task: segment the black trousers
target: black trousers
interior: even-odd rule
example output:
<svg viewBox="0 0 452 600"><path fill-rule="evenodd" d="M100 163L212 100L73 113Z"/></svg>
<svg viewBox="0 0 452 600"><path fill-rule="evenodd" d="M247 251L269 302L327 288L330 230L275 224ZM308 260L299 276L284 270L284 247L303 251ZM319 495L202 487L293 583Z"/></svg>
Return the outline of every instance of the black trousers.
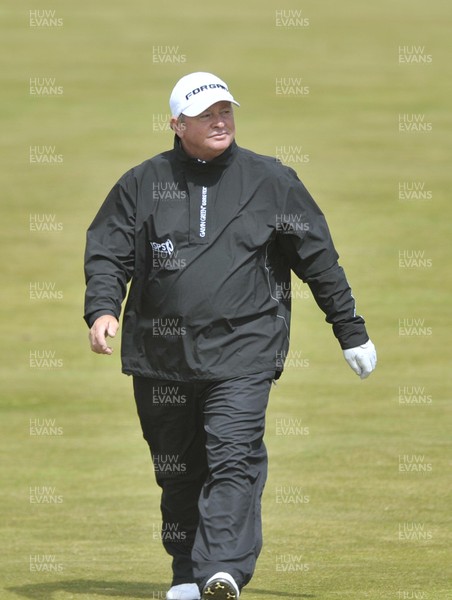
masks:
<svg viewBox="0 0 452 600"><path fill-rule="evenodd" d="M162 523L161 537L164 547L172 557L173 578L172 585L195 582L202 588L209 577L222 570L232 574L241 589L251 578L262 546L261 499L267 474L267 455L263 439L265 423L265 413L274 372L266 372L214 382L178 382L134 376L135 399L144 437L150 448L156 480L162 491L161 501Z"/></svg>

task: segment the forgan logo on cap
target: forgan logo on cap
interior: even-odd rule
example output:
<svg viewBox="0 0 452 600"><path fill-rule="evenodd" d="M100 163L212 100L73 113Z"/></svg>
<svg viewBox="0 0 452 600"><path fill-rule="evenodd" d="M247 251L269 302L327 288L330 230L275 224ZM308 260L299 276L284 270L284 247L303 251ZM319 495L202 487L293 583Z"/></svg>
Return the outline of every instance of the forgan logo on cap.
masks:
<svg viewBox="0 0 452 600"><path fill-rule="evenodd" d="M213 84L214 83L207 85L203 85L195 89L188 93L185 97L188 100L190 96L195 95L203 91L205 91L209 89L221 88L227 91L229 90L223 85L217 83Z"/></svg>

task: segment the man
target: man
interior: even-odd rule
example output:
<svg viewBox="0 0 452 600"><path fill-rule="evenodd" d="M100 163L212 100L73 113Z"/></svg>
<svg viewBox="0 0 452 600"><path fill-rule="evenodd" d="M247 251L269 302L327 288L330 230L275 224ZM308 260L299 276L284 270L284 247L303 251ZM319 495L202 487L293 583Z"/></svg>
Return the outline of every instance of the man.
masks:
<svg viewBox="0 0 452 600"><path fill-rule="evenodd" d="M162 541L172 560L173 577L167 600L235 600L252 576L262 543L260 505L268 461L263 440L265 414L271 383L281 375L289 346L290 294L279 295L277 290L290 289L291 270L307 283L341 345L347 362L362 379L376 367L376 351L366 332L363 318L355 313L355 304L323 215L293 170L271 158L237 147L232 104L238 105L223 81L210 73L196 72L179 79L170 96L171 126L175 133L174 147L128 171L114 186L88 230L85 266L87 286L85 312L93 352L111 354L106 338L115 336L128 281L132 281L123 318L122 371L133 376L135 399L144 437L150 446L156 479L162 490Z"/></svg>

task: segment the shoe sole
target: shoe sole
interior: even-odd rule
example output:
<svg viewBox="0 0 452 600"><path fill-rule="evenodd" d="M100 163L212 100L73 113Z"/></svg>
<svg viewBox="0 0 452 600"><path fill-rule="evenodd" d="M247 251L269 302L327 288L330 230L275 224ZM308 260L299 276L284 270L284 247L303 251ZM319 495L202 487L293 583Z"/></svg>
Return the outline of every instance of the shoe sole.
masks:
<svg viewBox="0 0 452 600"><path fill-rule="evenodd" d="M202 600L236 600L237 596L236 592L232 585L227 581L223 579L216 579L209 584L203 591Z"/></svg>

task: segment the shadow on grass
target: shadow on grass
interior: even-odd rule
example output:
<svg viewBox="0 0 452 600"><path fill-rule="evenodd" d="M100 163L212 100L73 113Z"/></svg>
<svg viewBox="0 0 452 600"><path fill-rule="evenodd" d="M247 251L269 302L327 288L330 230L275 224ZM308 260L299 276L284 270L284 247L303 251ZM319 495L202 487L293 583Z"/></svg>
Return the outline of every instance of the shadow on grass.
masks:
<svg viewBox="0 0 452 600"><path fill-rule="evenodd" d="M99 596L135 599L144 599L148 600L152 598L165 599L167 584L154 584L146 582L103 581L76 579L49 583L31 584L6 588L7 590L30 600L52 600L56 592L66 592L72 594L94 595ZM293 593L250 588L246 589L251 593L270 598L316 598L311 594Z"/></svg>
<svg viewBox="0 0 452 600"><path fill-rule="evenodd" d="M10 587L7 590L25 598L32 600L53 600L55 592L66 592L72 594L77 594L102 596L109 597L141 599L160 598L164 599L167 586L167 584L154 584L146 582L106 581L77 579L73 580L59 581L48 583L30 584L26 585Z"/></svg>
<svg viewBox="0 0 452 600"><path fill-rule="evenodd" d="M247 587L246 590L247 591L254 594L259 595L265 596L269 598L300 598L304 599L315 598L316 596L312 594L304 593L285 592L281 591L267 590L252 588Z"/></svg>

